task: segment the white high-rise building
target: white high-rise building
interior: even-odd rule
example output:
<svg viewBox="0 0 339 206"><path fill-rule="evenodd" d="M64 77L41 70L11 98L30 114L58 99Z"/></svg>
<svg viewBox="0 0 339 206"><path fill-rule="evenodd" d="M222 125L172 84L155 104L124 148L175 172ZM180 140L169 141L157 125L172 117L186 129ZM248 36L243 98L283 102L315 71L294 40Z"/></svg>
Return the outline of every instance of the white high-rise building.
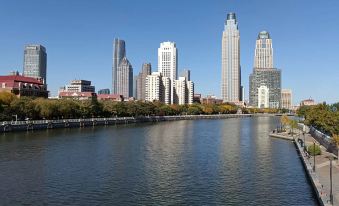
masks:
<svg viewBox="0 0 339 206"><path fill-rule="evenodd" d="M186 83L186 78L184 77L179 77L179 79L174 81L174 103L181 105L186 104L186 92L187 88Z"/></svg>
<svg viewBox="0 0 339 206"><path fill-rule="evenodd" d="M270 37L269 33L266 31L261 31L258 35L258 37L256 41L255 53L254 62L254 68L264 69L265 68L274 68L273 65L273 53L272 40Z"/></svg>
<svg viewBox="0 0 339 206"><path fill-rule="evenodd" d="M174 102L174 98L173 91L174 93L173 86L174 80L178 79L177 78L178 70L178 53L175 42L164 42L160 44L160 48L158 48L158 71L163 75L161 76L170 78L171 84L170 99L170 103L173 104Z"/></svg>
<svg viewBox="0 0 339 206"><path fill-rule="evenodd" d="M194 90L194 85L193 81L187 81L186 77L179 77L179 79L177 80L175 80L174 87L174 97L175 102L173 102L180 105L187 104L193 104Z"/></svg>
<svg viewBox="0 0 339 206"><path fill-rule="evenodd" d="M187 81L186 86L187 86L186 97L186 104L193 104L194 92L194 85L193 81Z"/></svg>
<svg viewBox="0 0 339 206"><path fill-rule="evenodd" d="M162 82L162 78L160 72L154 72L150 75L147 75L146 79L145 88L145 97L146 101L152 101L150 102L157 101L161 101L162 99L162 85L161 87Z"/></svg>
<svg viewBox="0 0 339 206"><path fill-rule="evenodd" d="M240 54L240 35L237 22L235 13L229 13L226 20L224 29L222 37L222 72L221 81L222 79L221 86L221 95L224 102L238 102L242 96L240 96L241 90L241 77Z"/></svg>
<svg viewBox="0 0 339 206"><path fill-rule="evenodd" d="M152 74L147 76L146 78L145 89L145 97L146 101L159 101L168 104L170 103L170 96L171 86L170 82L171 82L169 77L163 77L161 73L159 72L152 72Z"/></svg>
<svg viewBox="0 0 339 206"><path fill-rule="evenodd" d="M163 94L162 99L163 97L162 101L166 104L171 104L171 94L173 90L173 87L171 85L171 81L169 77L162 77L162 83L161 87L162 85Z"/></svg>

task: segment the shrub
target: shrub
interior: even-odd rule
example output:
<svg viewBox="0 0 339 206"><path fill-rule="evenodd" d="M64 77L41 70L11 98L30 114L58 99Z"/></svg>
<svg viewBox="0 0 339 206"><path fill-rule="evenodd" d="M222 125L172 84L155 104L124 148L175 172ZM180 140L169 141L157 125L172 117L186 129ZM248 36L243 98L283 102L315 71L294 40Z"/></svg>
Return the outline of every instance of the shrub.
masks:
<svg viewBox="0 0 339 206"><path fill-rule="evenodd" d="M315 153L315 155L321 155L321 150L319 146L320 145L315 145L315 147L314 149L314 145L311 145L307 147L307 149L308 153L312 156L314 156L314 151Z"/></svg>

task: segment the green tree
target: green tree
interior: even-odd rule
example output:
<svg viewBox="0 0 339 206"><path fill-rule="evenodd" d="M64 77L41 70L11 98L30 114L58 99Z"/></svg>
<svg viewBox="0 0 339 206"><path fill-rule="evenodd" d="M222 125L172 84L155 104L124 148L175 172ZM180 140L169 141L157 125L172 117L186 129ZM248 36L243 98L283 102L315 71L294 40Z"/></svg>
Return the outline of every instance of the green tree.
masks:
<svg viewBox="0 0 339 206"><path fill-rule="evenodd" d="M321 155L321 150L319 146L320 145L316 145L314 146L313 144L307 147L307 149L308 153L312 156L317 155L315 156L320 155Z"/></svg>
<svg viewBox="0 0 339 206"><path fill-rule="evenodd" d="M203 113L202 109L199 105L195 104L191 105L190 104L187 110L187 113L190 115L198 115Z"/></svg>
<svg viewBox="0 0 339 206"><path fill-rule="evenodd" d="M289 123L289 125L292 131L290 132L292 132L292 136L293 136L295 128L296 130L298 126L298 122L295 120L290 120Z"/></svg>
<svg viewBox="0 0 339 206"><path fill-rule="evenodd" d="M281 124L284 130L285 128L286 130L286 126L289 125L290 121L290 119L286 116L288 115L282 115L280 119Z"/></svg>
<svg viewBox="0 0 339 206"><path fill-rule="evenodd" d="M31 98L27 97L22 97L19 99L15 99L10 105L10 112L11 116L13 115L17 115L18 119L21 120L25 120L26 118L33 119L40 119L39 113L36 109L36 105L34 101Z"/></svg>
<svg viewBox="0 0 339 206"><path fill-rule="evenodd" d="M65 119L68 118L77 118L81 117L80 109L79 104L76 100L66 99L60 99L58 102L58 107L59 115L60 117Z"/></svg>
<svg viewBox="0 0 339 206"><path fill-rule="evenodd" d="M11 103L12 102L17 99L18 99L15 95L9 92L0 92L0 104L6 105L10 105Z"/></svg>

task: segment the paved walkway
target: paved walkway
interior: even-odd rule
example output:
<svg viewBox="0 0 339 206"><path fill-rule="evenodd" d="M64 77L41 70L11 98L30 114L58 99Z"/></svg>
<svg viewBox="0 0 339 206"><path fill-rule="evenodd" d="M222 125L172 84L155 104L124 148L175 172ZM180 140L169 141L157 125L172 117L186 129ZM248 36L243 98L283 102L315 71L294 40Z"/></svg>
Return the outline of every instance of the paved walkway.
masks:
<svg viewBox="0 0 339 206"><path fill-rule="evenodd" d="M330 163L329 158L332 154L325 151L327 150L323 147L321 147L322 153L322 154L315 157L316 172L316 176L318 177L320 182L323 186L323 190L322 192L326 196L325 199L328 199L328 203L330 199L329 194L330 196ZM332 166L332 180L334 203L333 205L335 205L339 206L339 163L337 159L336 159L332 161L333 168ZM305 134L305 138L306 144L307 146L312 145L314 141L315 143L319 145L319 143L309 134ZM314 161L313 156L311 156L308 160L308 161L313 168ZM302 135L300 135L300 139L304 139Z"/></svg>

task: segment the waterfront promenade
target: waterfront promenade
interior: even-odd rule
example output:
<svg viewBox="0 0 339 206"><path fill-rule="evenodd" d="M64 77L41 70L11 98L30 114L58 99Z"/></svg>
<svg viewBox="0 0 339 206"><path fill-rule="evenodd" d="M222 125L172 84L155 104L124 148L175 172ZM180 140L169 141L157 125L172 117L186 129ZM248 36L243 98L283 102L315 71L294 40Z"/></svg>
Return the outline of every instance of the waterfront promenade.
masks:
<svg viewBox="0 0 339 206"><path fill-rule="evenodd" d="M309 133L305 133L305 136L303 136L301 131L298 131L298 134L292 137L286 133L278 133L280 134L272 133L270 135L271 137L289 140L295 140L295 144L298 151L299 151L300 157L303 162L306 172L309 177L313 187L317 195L321 205L330 205L330 190L331 186L330 179L330 157L335 157L332 162L332 183L333 205L339 206L339 162L336 156L331 153L327 152L325 147L323 146L314 138ZM317 155L315 158L315 172L313 171L314 161L313 156L309 156L306 152L304 152L303 146L298 140L305 141L307 147L314 144L319 145L321 149L321 155Z"/></svg>
<svg viewBox="0 0 339 206"><path fill-rule="evenodd" d="M324 200L329 203L330 197L330 162L329 157L333 154L326 152L325 148L321 145L322 154L315 157L315 173L323 187L321 193ZM332 176L333 196L334 204L332 205L337 205L339 206L339 164L337 159L336 159L332 161ZM315 143L319 145L319 143L309 134L305 134L305 138L306 144L307 146L312 145L314 141ZM309 157L311 158L306 158L308 164L313 168L313 164L314 160L313 157ZM303 155L305 154L301 151Z"/></svg>

